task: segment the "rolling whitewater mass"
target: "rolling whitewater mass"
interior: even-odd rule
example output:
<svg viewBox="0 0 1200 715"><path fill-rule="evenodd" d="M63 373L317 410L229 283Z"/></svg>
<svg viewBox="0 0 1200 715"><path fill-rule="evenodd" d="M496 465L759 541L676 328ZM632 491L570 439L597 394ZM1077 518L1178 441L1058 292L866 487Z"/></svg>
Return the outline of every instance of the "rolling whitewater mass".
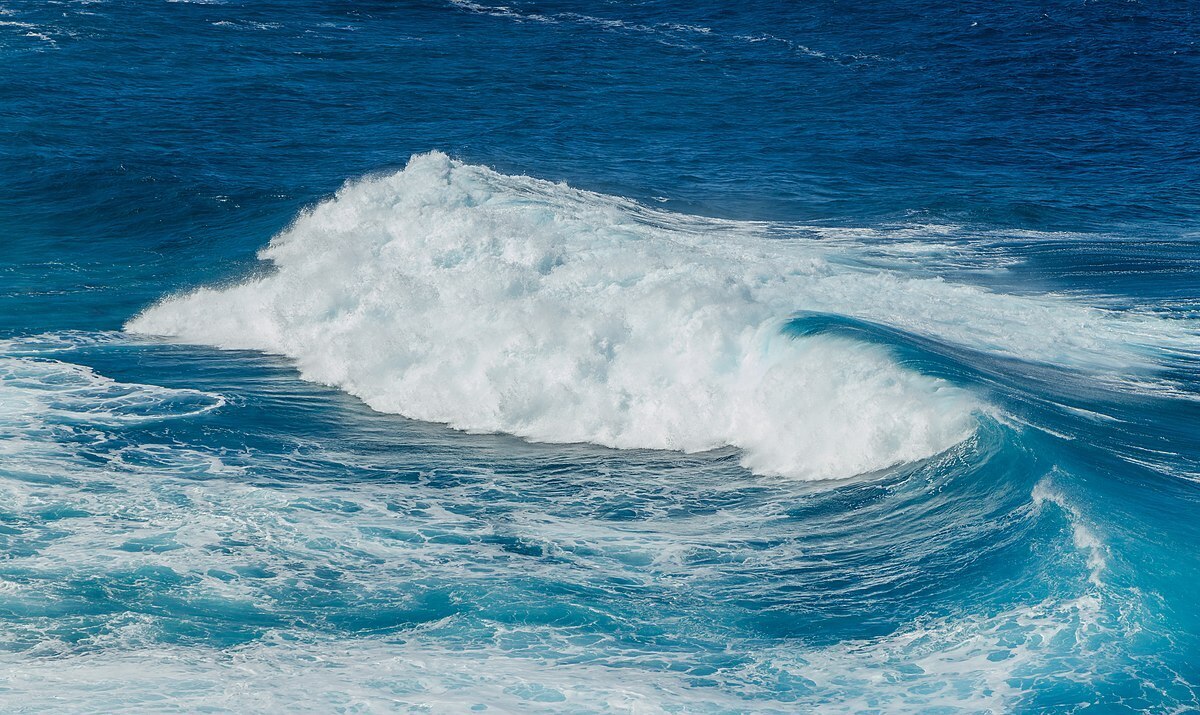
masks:
<svg viewBox="0 0 1200 715"><path fill-rule="evenodd" d="M0 0L0 711L18 713L804 713L1188 713L1200 708L1200 16L1186 2L723 3L423 0L361 3L266 0Z"/></svg>

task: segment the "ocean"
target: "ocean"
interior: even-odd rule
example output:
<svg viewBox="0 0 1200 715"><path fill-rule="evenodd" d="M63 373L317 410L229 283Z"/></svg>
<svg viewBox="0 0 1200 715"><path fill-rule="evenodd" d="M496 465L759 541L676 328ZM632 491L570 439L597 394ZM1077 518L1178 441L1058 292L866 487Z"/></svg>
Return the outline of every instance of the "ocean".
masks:
<svg viewBox="0 0 1200 715"><path fill-rule="evenodd" d="M718 2L499 0L0 0L0 710L6 712L1095 713L1200 712L1200 6L1151 0Z"/></svg>

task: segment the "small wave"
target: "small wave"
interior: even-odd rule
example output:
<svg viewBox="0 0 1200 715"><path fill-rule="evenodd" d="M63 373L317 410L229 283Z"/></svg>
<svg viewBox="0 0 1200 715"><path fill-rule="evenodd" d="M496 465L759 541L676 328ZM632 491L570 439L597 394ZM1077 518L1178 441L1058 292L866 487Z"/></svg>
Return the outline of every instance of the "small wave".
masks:
<svg viewBox="0 0 1200 715"><path fill-rule="evenodd" d="M1057 506L1068 520L1072 531L1072 539L1075 546L1085 557L1089 573L1089 579L1093 584L1100 585L1102 575L1107 565L1107 547L1087 523L1079 509L1070 502L1065 494L1047 477L1035 485L1031 495L1035 505L1039 507L1048 502Z"/></svg>
<svg viewBox="0 0 1200 715"><path fill-rule="evenodd" d="M882 61L888 58L870 54L856 54L838 55L811 48L797 42L765 33L753 35L719 35L712 28L700 25L674 22L639 23L572 12L548 14L529 12L505 5L487 5L467 0L450 0L450 4L462 10L474 13L509 19L516 22L533 22L552 25L569 24L594 27L615 32L637 33L651 37L660 44L698 50L698 46L690 44L688 40L732 40L738 43L756 43L768 41L779 44L796 54L843 64L868 60Z"/></svg>
<svg viewBox="0 0 1200 715"><path fill-rule="evenodd" d="M48 33L47 29L31 23L12 20L0 20L0 28L10 28L18 32L23 31L22 36L35 39L52 48L57 48L58 45L54 37Z"/></svg>
<svg viewBox="0 0 1200 715"><path fill-rule="evenodd" d="M270 22L259 22L247 20L227 21L222 21L211 22L212 26L224 27L241 30L270 30L279 29L283 27L280 23Z"/></svg>

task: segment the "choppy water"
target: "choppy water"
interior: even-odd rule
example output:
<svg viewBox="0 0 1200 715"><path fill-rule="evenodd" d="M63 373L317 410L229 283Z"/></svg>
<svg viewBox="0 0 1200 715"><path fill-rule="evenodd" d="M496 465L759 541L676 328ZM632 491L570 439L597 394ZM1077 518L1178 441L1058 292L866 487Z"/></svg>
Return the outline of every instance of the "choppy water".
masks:
<svg viewBox="0 0 1200 715"><path fill-rule="evenodd" d="M0 6L0 708L8 712L803 712L1184 712L1200 708L1200 483L1200 121L1200 27L1191 5L1117 2L984 4L588 3L4 2Z"/></svg>

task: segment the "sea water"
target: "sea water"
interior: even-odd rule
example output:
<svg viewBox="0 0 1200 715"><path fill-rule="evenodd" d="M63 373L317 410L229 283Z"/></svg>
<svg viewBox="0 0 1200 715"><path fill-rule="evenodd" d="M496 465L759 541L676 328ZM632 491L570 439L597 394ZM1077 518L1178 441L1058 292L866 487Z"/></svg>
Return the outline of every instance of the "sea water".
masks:
<svg viewBox="0 0 1200 715"><path fill-rule="evenodd" d="M409 2L2 0L0 19L0 708L7 712L1186 712L1200 707L1200 240L1200 19L1192 5L1128 2L909 3Z"/></svg>

